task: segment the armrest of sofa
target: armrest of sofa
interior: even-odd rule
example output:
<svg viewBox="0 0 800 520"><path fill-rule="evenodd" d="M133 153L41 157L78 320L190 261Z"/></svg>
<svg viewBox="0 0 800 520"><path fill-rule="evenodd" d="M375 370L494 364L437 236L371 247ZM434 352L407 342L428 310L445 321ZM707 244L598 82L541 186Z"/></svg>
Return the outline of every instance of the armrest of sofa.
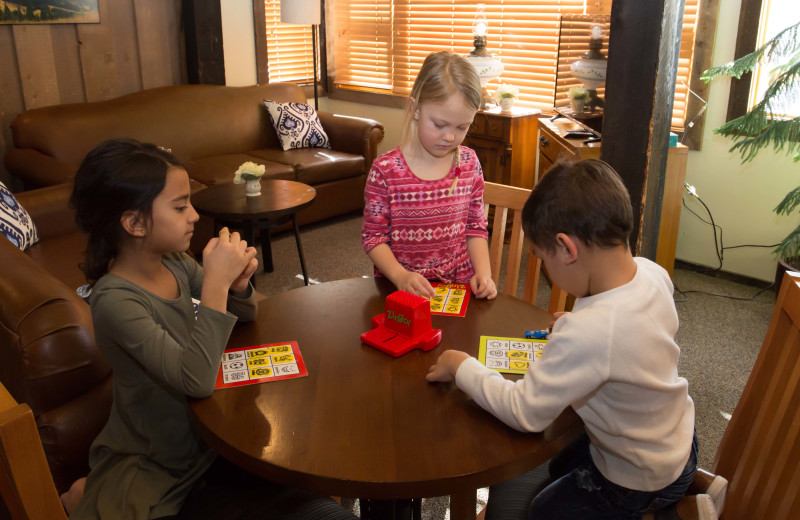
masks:
<svg viewBox="0 0 800 520"><path fill-rule="evenodd" d="M72 183L63 183L56 185L21 192L14 194L21 206L27 210L38 230L41 240L76 232L78 231L73 210L69 207L69 201L72 191Z"/></svg>
<svg viewBox="0 0 800 520"><path fill-rule="evenodd" d="M27 188L34 188L44 186L50 186L71 181L77 171L77 167L63 162L53 157L29 148L8 148L5 158L5 164L10 173L16 177L21 179Z"/></svg>
<svg viewBox="0 0 800 520"><path fill-rule="evenodd" d="M321 124L329 138L332 149L365 157L365 173L369 170L377 154L377 147L384 137L384 128L382 124L374 120L370 119L339 115L325 112L318 112Z"/></svg>

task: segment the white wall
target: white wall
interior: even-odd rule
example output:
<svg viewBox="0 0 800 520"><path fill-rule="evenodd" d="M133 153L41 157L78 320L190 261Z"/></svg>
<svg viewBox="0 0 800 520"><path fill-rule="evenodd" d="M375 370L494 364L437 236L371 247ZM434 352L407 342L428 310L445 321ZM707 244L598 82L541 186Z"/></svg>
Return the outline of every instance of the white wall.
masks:
<svg viewBox="0 0 800 520"><path fill-rule="evenodd" d="M717 79L710 86L702 151L689 153L686 181L696 187L698 194L710 209L716 224L723 227L724 246L748 244L775 244L799 224L797 217L778 217L772 210L789 190L797 185L799 169L789 156L776 154L769 150L763 151L757 159L743 166L738 156L727 152L733 141L713 134L713 129L725 122L730 84L728 79ZM253 26L251 3L240 0L222 0L223 30L228 84L254 84L256 80L254 36L243 28ZM676 255L678 259L715 267L717 263L711 226L701 222L684 208L682 214ZM384 124L386 136L379 149L380 154L398 145L402 115L399 109L372 106L320 98L320 109L341 114L375 119ZM725 251L723 270L765 280L773 280L776 263L770 248L743 248ZM725 63L733 59L741 0L725 0L720 6L713 60L713 64ZM687 204L707 221L705 210L697 200L687 198Z"/></svg>
<svg viewBox="0 0 800 520"><path fill-rule="evenodd" d="M776 244L799 224L797 216L781 217L772 212L774 208L790 190L797 186L800 169L787 154L775 154L771 149L762 151L754 161L742 166L740 156L728 152L734 141L713 134L713 129L725 123L730 85L730 80L721 78L711 82L702 151L689 153L686 181L696 187L698 195L709 208L716 224L722 227L725 247L746 244ZM715 267L719 264L715 254L711 226L701 222L684 208L682 213L676 257L691 262ZM773 280L776 264L771 248L743 248L724 251L723 270L765 280ZM713 58L714 66L733 61L740 6L740 0L721 2ZM700 203L686 196L687 204L707 221L708 217Z"/></svg>
<svg viewBox="0 0 800 520"><path fill-rule="evenodd" d="M247 0L221 0L221 12L226 84L230 86L240 86L253 85L257 83L257 77L253 7L252 2Z"/></svg>

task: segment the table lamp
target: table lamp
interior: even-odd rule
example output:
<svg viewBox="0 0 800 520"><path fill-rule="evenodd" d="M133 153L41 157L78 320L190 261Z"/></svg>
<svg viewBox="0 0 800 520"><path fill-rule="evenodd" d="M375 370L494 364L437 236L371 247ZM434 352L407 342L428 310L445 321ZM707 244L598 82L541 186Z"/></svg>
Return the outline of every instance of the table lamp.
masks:
<svg viewBox="0 0 800 520"><path fill-rule="evenodd" d="M481 109L486 109L487 102L492 103L493 99L489 94L486 86L490 80L494 79L500 76L504 69L502 62L495 58L495 54L489 53L486 49L486 38L488 31L488 22L484 12L485 4L476 4L476 13L472 27L472 32L474 36L473 44L475 48L465 57L475 69L479 77L482 89Z"/></svg>
<svg viewBox="0 0 800 520"><path fill-rule="evenodd" d="M312 26L312 47L313 63L314 93L315 109L318 110L317 45L318 26L321 21L321 4L320 0L280 0L280 22L287 23Z"/></svg>
<svg viewBox="0 0 800 520"><path fill-rule="evenodd" d="M594 112L596 108L603 106L603 100L597 96L597 89L603 86L606 80L607 59L600 51L603 45L603 38L602 27L594 24L591 28L591 33L589 45L589 51L583 54L580 59L574 62L570 65L570 70L573 76L582 82L589 94L589 99L586 104L590 111Z"/></svg>

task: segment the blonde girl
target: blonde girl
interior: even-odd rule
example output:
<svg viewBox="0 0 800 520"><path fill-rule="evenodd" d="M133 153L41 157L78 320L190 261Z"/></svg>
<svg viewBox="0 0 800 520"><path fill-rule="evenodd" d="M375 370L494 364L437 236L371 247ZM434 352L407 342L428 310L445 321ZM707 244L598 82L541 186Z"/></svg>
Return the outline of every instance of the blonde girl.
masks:
<svg viewBox="0 0 800 520"><path fill-rule="evenodd" d="M475 152L469 148L460 146L480 105L481 87L476 71L463 57L449 52L437 52L426 57L408 99L401 145L374 160L366 185L362 245L375 266L375 275L388 277L398 289L429 297L434 296L430 281L470 284L474 295L479 298L495 298L497 291L490 273L486 221L483 211L483 173Z"/></svg>

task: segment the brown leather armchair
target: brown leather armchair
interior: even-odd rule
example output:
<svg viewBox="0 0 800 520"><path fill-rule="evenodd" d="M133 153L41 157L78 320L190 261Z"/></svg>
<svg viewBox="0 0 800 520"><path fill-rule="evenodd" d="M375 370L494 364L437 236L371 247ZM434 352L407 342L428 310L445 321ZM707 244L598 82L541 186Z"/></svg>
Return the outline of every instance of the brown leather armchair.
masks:
<svg viewBox="0 0 800 520"><path fill-rule="evenodd" d="M88 473L88 448L107 420L111 402L111 371L95 344L89 306L74 292L85 281L78 267L86 239L77 230L67 202L72 189L67 183L17 194L20 204L28 210L40 233L40 241L24 252L0 236L0 262L5 268L0 271L0 379L16 401L27 403L33 411L48 463L59 492L66 491L74 480Z"/></svg>

